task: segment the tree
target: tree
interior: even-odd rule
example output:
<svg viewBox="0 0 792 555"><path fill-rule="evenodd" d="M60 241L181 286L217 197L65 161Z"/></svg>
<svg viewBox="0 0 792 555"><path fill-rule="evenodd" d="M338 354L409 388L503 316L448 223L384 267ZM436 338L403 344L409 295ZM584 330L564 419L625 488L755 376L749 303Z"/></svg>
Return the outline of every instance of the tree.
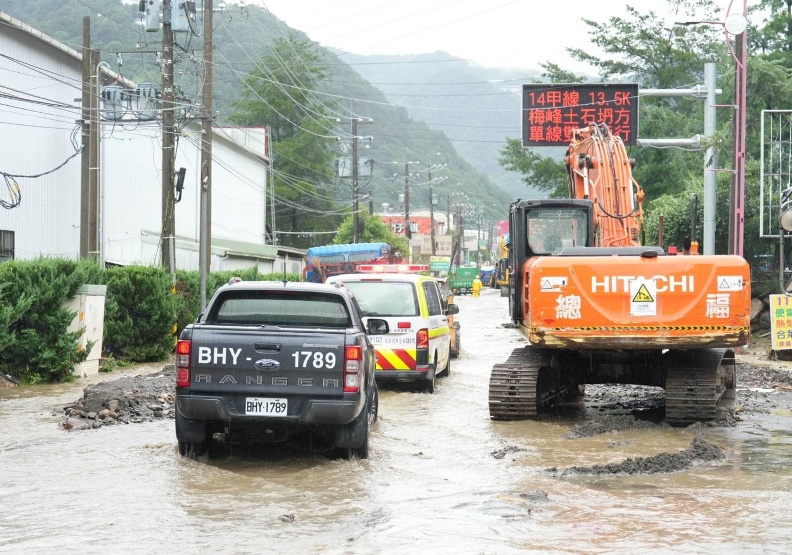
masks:
<svg viewBox="0 0 792 555"><path fill-rule="evenodd" d="M749 49L771 60L784 61L788 66L792 53L792 0L761 0L758 5L751 10L752 20L755 16L762 17L758 26L753 26L748 30Z"/></svg>
<svg viewBox="0 0 792 555"><path fill-rule="evenodd" d="M673 25L669 28L667 22L654 11L640 12L629 4L625 8L626 17L613 16L605 23L582 19L590 28L591 43L606 54L602 57L596 56L591 48L581 49L567 49L572 57L599 69L601 77L607 79L628 77L636 79L644 87L671 88L686 86L690 81L690 76L703 74L703 61L718 59L723 49L715 27L711 25ZM679 21L695 20L701 22L716 20L712 0L666 0L668 11Z"/></svg>
<svg viewBox="0 0 792 555"><path fill-rule="evenodd" d="M636 82L643 88L687 88L702 81L705 62L721 60L721 64L727 64L727 51L716 26L700 23L717 20L711 0L666 0L668 11L680 22L697 22L696 25L670 25L654 11L643 12L626 5L624 17L611 17L605 23L583 19L590 28L591 43L604 54L598 56L595 49L568 49L571 56L598 69L604 81L627 80ZM640 138L690 138L703 132L703 102L698 98L674 96L670 97L641 97L640 102ZM701 154L696 151L642 148L630 153L636 160L635 179L647 190L649 207L652 199L677 191L689 175L699 172L703 175Z"/></svg>
<svg viewBox="0 0 792 555"><path fill-rule="evenodd" d="M666 0L679 21L693 20L703 24L667 26L654 12L642 13L628 5L623 17L613 17L602 23L584 19L590 29L591 43L603 53L599 56L594 48L571 50L572 56L599 69L603 80L635 80L641 87L688 88L701 81L705 61L715 61L719 68L718 87L724 91L717 102L728 105L733 98L734 61L720 35L721 29L705 22L716 20L710 0ZM792 51L792 0L764 0L759 6L770 9L766 27L748 31L756 35L767 48L761 55L748 59L748 96L746 170L745 255L749 260L753 254L768 252L768 240L759 238L758 230L759 212L759 155L761 110L783 108L792 102L792 72L781 53ZM664 219L665 247L671 242L676 244L689 234L689 198L691 193L699 192L699 207L703 209L703 163L701 151L637 148L629 153L636 158L635 178L647 192L645 232L648 245L657 241L660 214ZM703 131L703 103L700 99L679 97L642 98L640 105L641 138L693 137ZM538 167L541 157L522 150L519 141L508 139L501 162L511 169L523 173L525 182L534 185L539 178ZM733 134L731 114L726 110L718 112L719 129L712 141L719 150L719 168L729 168ZM729 215L726 210L717 210L715 253L727 252ZM718 207L729 206L730 175L719 173ZM545 66L545 79L570 81L575 76L548 62Z"/></svg>
<svg viewBox="0 0 792 555"><path fill-rule="evenodd" d="M544 82L557 83L580 83L585 82L585 78L581 76L578 76L571 72L564 70L556 64L548 61L538 65L544 70L541 75Z"/></svg>
<svg viewBox="0 0 792 555"><path fill-rule="evenodd" d="M725 50L714 31L706 26L675 26L669 29L664 20L653 11L643 13L630 6L625 6L625 17L611 17L606 23L583 19L590 28L591 44L603 52L604 56L597 56L594 49L567 49L573 58L589 64L599 70L604 81L615 79L638 81L641 86L667 88L686 86L701 79L704 67L703 60L714 59ZM641 99L641 133L648 137L691 137L702 132L703 108L699 99ZM658 196L675 190L688 174L701 168L701 154L679 151L642 149L634 155L637 160L635 178L644 188ZM522 149L520 140L508 139L499 161L505 169L522 173L525 184L537 188L555 197L568 196L563 162ZM695 18L703 20L714 20L712 1L708 0L666 0L672 11L681 19ZM556 83L582 82L581 78L549 61L542 64L544 80Z"/></svg>
<svg viewBox="0 0 792 555"><path fill-rule="evenodd" d="M506 138L506 145L501 151L499 162L506 170L521 173L523 182L528 186L549 194L549 196L558 198L568 196L568 189L564 163L549 157L544 157L531 150L523 148L521 139Z"/></svg>
<svg viewBox="0 0 792 555"><path fill-rule="evenodd" d="M257 65L243 80L244 87L240 100L234 103L234 112L229 118L234 124L246 126L266 126L270 129L273 157L276 231L290 232L279 237L279 243L295 247L306 247L310 245L310 234L301 235L295 232L332 230L338 225L340 212L336 207L337 194L333 164L335 141L327 108L313 93L325 75L325 69L320 65L321 56L313 44L291 35L274 41L271 52L263 56Z"/></svg>

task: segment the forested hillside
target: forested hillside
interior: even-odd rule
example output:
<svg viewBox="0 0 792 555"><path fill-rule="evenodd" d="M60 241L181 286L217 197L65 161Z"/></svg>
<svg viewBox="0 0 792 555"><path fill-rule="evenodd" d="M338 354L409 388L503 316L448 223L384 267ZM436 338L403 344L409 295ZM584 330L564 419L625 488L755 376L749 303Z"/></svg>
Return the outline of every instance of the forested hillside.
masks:
<svg viewBox="0 0 792 555"><path fill-rule="evenodd" d="M371 85L332 52L317 46L322 55L320 62L327 75L315 93L341 121L327 123L327 134L349 135L349 115L373 119L373 123L361 125L357 133L373 137L369 148L361 150L361 156L370 156L374 161L374 176L361 182L362 199L364 206L372 205L376 212L384 202L399 210L399 194L404 192L405 161L410 172L424 171L412 177L411 210L428 209L429 189L419 184L426 181L426 169L430 164L448 164L434 176L447 178L434 193L441 195L436 209L445 212L449 202L459 202L456 192L467 195L464 202L482 207L484 219L505 219L508 203L513 197L472 165L473 153L485 145L494 152L505 135L513 135L514 131L499 123L499 132L488 132L479 144L465 136L454 144L468 146L459 151L442 130L432 129L404 108L392 105L381 90ZM145 50L156 51L161 45L161 32L146 32L141 24L138 2L124 3L120 0L0 0L0 10L49 35L79 52L82 47L82 17L90 16L92 47L101 50L101 57L113 70L134 81L160 83L160 68L155 54L139 52ZM218 123L227 124L242 91L242 80L272 48L273 41L291 34L301 36L261 8L230 5L228 9L215 15L214 45L214 97ZM176 49L174 80L186 98L200 100L201 80L202 38L179 32L175 35ZM336 186L342 203L348 203L352 194L350 180L338 180ZM344 141L339 141L339 156L343 155ZM451 120L465 119L457 113Z"/></svg>
<svg viewBox="0 0 792 555"><path fill-rule="evenodd" d="M390 102L407 108L410 116L444 132L462 156L513 196L525 198L529 192L518 173L504 171L498 162L506 137L519 138L521 133L521 85L539 80L539 71L512 70L480 67L468 61L452 57L440 51L431 54L408 56L363 56L345 53L342 58L366 80L384 93Z"/></svg>

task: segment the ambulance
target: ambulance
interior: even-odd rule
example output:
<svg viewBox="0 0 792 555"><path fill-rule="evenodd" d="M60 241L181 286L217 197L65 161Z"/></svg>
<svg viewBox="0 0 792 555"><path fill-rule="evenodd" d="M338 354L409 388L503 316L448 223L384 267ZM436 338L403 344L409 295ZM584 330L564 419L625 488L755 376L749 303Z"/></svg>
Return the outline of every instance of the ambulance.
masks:
<svg viewBox="0 0 792 555"><path fill-rule="evenodd" d="M375 378L381 383L392 381L417 383L421 389L434 394L437 378L450 376L451 352L451 330L449 326L449 316L459 313L458 305L451 303L444 305L438 281L433 277L419 273L428 271L428 265L402 264L358 265L358 273L333 276L327 279L327 283L341 283L353 292L366 322L369 317L384 319L389 323L389 334L368 336L376 351L376 363Z"/></svg>

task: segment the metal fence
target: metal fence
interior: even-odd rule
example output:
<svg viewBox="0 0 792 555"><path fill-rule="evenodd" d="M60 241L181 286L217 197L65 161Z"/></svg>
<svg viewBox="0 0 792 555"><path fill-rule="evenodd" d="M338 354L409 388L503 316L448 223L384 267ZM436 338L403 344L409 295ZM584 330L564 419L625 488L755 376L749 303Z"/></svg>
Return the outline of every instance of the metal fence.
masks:
<svg viewBox="0 0 792 555"><path fill-rule="evenodd" d="M763 110L761 117L761 156L760 179L760 237L767 238L779 238L779 222L782 201L790 196L787 191L792 190L792 110Z"/></svg>

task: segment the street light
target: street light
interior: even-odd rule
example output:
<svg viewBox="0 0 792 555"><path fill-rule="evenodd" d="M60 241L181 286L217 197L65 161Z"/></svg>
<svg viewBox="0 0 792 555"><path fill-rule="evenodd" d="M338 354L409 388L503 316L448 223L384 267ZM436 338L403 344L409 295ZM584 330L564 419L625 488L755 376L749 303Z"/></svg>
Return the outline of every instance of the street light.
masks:
<svg viewBox="0 0 792 555"><path fill-rule="evenodd" d="M747 0L743 0L742 13L730 13L734 0L730 0L725 21L694 21L680 22L681 25L711 24L723 26L727 45L735 64L734 108L735 112L733 130L734 139L733 146L733 174L730 194L729 253L743 256L744 246L744 234L745 160L745 151L747 74ZM705 254L714 253L713 246L705 243ZM735 48L732 47L730 36L735 36Z"/></svg>

